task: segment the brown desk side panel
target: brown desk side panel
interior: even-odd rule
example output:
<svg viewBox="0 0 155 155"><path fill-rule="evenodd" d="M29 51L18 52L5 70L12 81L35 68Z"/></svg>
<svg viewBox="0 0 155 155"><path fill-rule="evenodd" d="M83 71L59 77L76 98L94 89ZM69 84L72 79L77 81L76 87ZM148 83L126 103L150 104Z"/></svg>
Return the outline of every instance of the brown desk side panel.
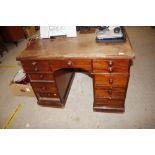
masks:
<svg viewBox="0 0 155 155"><path fill-rule="evenodd" d="M70 90L72 83L72 82L74 78L75 73L73 72L69 69L60 69L62 70L58 70L54 72L54 77L56 82L57 88L59 95L60 98L62 103L65 105L66 100L68 96L68 94Z"/></svg>
<svg viewBox="0 0 155 155"><path fill-rule="evenodd" d="M54 72L54 79L56 83L56 85L57 93L54 93L58 95L54 96L50 96L52 95L46 97L42 97L38 98L38 104L42 106L47 106L51 107L62 108L64 107L70 90L75 73L68 70L63 69L59 70L58 70ZM36 93L37 97L38 96L37 94L39 93ZM45 96L44 93L43 96ZM47 95L49 94L48 92Z"/></svg>

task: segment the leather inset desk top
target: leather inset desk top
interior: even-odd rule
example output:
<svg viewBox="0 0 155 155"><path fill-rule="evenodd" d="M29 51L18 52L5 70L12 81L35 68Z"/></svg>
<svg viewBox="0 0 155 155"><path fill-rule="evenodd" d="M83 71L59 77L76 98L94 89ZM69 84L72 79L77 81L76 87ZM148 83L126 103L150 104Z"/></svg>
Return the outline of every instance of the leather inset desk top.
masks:
<svg viewBox="0 0 155 155"><path fill-rule="evenodd" d="M39 39L35 41L32 45L23 51L17 58L17 60L32 59L46 59L75 58L107 58L111 57L115 58L115 57L131 59L135 56L133 51L129 40L127 36L127 38L125 42L117 43L96 43L95 37L96 37L95 33L91 33L93 34L79 34L74 38L70 38L60 37L53 40L49 39Z"/></svg>

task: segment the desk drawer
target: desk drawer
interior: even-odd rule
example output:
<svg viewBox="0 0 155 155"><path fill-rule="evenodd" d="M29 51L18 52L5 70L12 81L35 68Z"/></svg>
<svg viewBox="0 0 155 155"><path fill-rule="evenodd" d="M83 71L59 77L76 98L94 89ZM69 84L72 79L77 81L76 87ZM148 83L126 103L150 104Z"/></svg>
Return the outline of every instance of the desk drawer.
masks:
<svg viewBox="0 0 155 155"><path fill-rule="evenodd" d="M59 97L57 93L45 92L38 92L36 93L39 99L40 98L58 98Z"/></svg>
<svg viewBox="0 0 155 155"><path fill-rule="evenodd" d="M127 74L97 74L93 75L95 76L95 86L106 86L121 87L126 87L128 83L128 81L129 75Z"/></svg>
<svg viewBox="0 0 155 155"><path fill-rule="evenodd" d="M37 80L35 81L39 80L43 81L46 80L50 81L54 81L54 78L52 73L32 73L28 74L31 80Z"/></svg>
<svg viewBox="0 0 155 155"><path fill-rule="evenodd" d="M37 72L35 73L40 72L51 72L50 69L48 61L42 61L44 60L37 61L33 60L29 60L27 61L23 61L21 62L24 69L27 73L32 72L33 73Z"/></svg>
<svg viewBox="0 0 155 155"><path fill-rule="evenodd" d="M112 59L108 59L104 60L93 60L93 72L98 72L113 73L120 73L118 72L124 73L128 73L129 71L129 66L130 68L129 62L131 61L127 60L117 59L116 60Z"/></svg>
<svg viewBox="0 0 155 155"><path fill-rule="evenodd" d="M121 107L124 107L124 99L120 99L106 98L95 98L95 102L94 107L99 107L103 106L112 107L119 107L117 108Z"/></svg>
<svg viewBox="0 0 155 155"><path fill-rule="evenodd" d="M83 69L87 71L91 71L92 69L91 64L91 60L84 60L78 59L74 60L70 59L71 60L52 60L50 63L50 65L53 71L64 68L76 68Z"/></svg>
<svg viewBox="0 0 155 155"><path fill-rule="evenodd" d="M100 98L100 97L105 98L111 97L114 98L123 98L121 99L125 98L126 90L127 89L122 88L118 88L104 87L96 87L95 90L95 97Z"/></svg>
<svg viewBox="0 0 155 155"><path fill-rule="evenodd" d="M31 85L34 91L37 92L46 92L49 93L47 92L55 93L57 92L56 89L57 91L55 83L53 82L46 83L48 82L40 83L36 83L32 82Z"/></svg>

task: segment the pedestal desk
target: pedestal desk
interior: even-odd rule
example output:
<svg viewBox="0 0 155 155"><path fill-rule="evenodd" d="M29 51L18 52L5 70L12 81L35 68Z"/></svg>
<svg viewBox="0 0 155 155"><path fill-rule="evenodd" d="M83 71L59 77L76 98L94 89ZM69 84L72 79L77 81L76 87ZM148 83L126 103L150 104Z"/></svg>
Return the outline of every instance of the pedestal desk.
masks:
<svg viewBox="0 0 155 155"><path fill-rule="evenodd" d="M93 78L93 83L94 100L93 109L94 111L113 112L123 112L125 109L125 101L129 78L130 72L130 66L134 57L134 53L130 44L129 38L127 37L125 42L119 43L96 43L95 38L95 32L90 34L78 34L76 38L71 38L61 37L54 39L40 39L36 40L33 44L23 51L16 59L21 62L24 70L29 76L31 85L33 89L38 100L38 104L44 106L48 106L60 108L64 107L74 77L75 71L81 71L86 73Z"/></svg>

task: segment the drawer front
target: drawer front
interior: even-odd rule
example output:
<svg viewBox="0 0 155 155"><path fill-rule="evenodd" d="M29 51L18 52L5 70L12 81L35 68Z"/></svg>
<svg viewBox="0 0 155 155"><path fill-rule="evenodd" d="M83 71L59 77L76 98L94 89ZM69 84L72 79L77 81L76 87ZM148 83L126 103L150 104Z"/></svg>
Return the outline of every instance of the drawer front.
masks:
<svg viewBox="0 0 155 155"><path fill-rule="evenodd" d="M129 75L127 74L97 74L93 75L95 76L95 86L106 86L121 87L126 87L128 83L128 81Z"/></svg>
<svg viewBox="0 0 155 155"><path fill-rule="evenodd" d="M56 93L57 92L56 89L57 91L55 83L50 82L52 83L33 83L35 82L31 83L31 85L34 91L37 92L47 92Z"/></svg>
<svg viewBox="0 0 155 155"><path fill-rule="evenodd" d="M131 61L127 60L121 60L117 59L119 60L107 59L109 60L93 60L93 72L98 72L113 73L117 73L121 72L124 73L128 73L129 71L129 66L130 68L129 62Z"/></svg>
<svg viewBox="0 0 155 155"><path fill-rule="evenodd" d="M39 99L40 98L58 98L58 94L57 93L45 92L38 92L36 93Z"/></svg>
<svg viewBox="0 0 155 155"><path fill-rule="evenodd" d="M50 74L46 73L30 73L29 75L28 73L30 80L43 80L54 81L54 79L53 74L48 73Z"/></svg>
<svg viewBox="0 0 155 155"><path fill-rule="evenodd" d="M51 67L53 71L64 68L76 68L83 69L87 71L91 71L92 69L91 64L91 60L82 60L78 59L74 60L70 59L71 60L52 60L50 63L50 67Z"/></svg>
<svg viewBox="0 0 155 155"><path fill-rule="evenodd" d="M44 60L37 61L33 60L29 60L27 61L23 61L21 62L24 69L27 73L32 72L33 73L37 72L35 73L40 72L51 72L50 69L48 61L42 61Z"/></svg>
<svg viewBox="0 0 155 155"><path fill-rule="evenodd" d="M115 98L123 98L121 99L125 98L126 90L127 89L121 88L113 88L109 87L109 88L100 87L96 87L95 90L95 97L110 98L108 97Z"/></svg>
<svg viewBox="0 0 155 155"><path fill-rule="evenodd" d="M94 106L100 106L115 107L124 107L124 99L114 99L112 98L113 99L108 98L110 99L106 98L105 99L103 98L97 98L96 97Z"/></svg>

